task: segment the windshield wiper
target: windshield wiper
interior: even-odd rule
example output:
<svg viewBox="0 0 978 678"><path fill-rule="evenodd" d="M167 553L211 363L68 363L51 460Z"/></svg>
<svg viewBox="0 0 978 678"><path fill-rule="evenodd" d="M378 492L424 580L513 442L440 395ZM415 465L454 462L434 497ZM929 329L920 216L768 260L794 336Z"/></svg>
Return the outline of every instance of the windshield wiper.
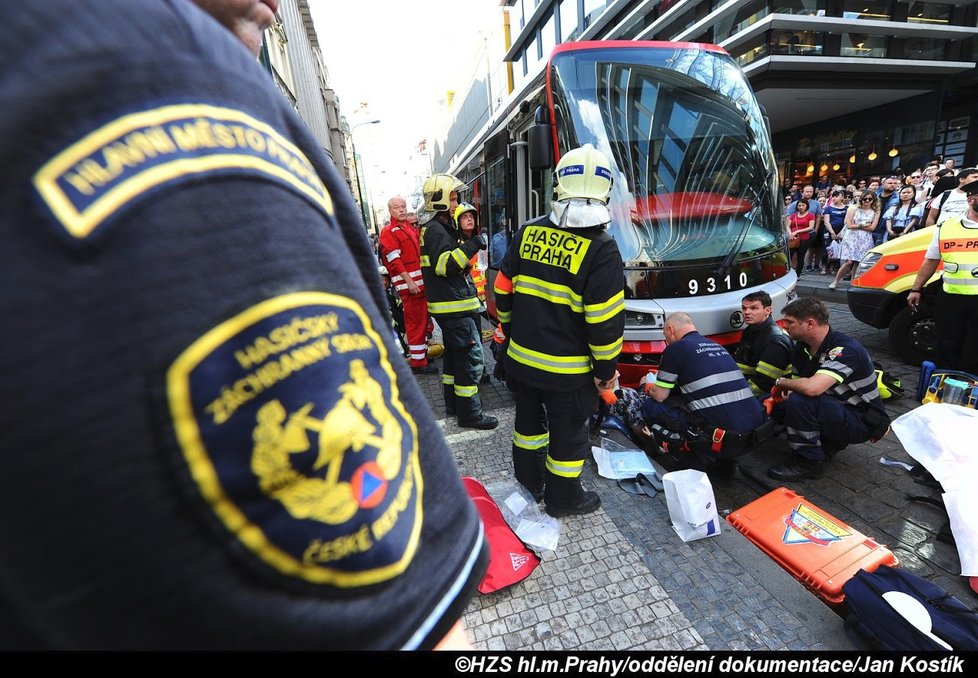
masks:
<svg viewBox="0 0 978 678"><path fill-rule="evenodd" d="M725 277L730 271L737 256L740 252L740 249L756 219L759 211L764 208L764 202L762 197L762 193L755 188L751 187L750 189L752 196L751 202L752 206L750 216L742 227L732 247L716 271L715 275L719 278ZM768 185L774 173L769 170L764 177L764 185Z"/></svg>

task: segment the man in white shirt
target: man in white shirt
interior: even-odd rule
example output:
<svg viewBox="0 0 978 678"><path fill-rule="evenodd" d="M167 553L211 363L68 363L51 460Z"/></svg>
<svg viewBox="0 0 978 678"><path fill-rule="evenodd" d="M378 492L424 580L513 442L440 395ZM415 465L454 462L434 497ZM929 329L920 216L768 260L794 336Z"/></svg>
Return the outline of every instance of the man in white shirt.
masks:
<svg viewBox="0 0 978 678"><path fill-rule="evenodd" d="M963 190L963 186L978 179L978 168L963 168L957 175L958 187L947 191L947 195L934 196L926 218L925 227L936 224L940 224L950 216L964 214L968 208L967 193Z"/></svg>

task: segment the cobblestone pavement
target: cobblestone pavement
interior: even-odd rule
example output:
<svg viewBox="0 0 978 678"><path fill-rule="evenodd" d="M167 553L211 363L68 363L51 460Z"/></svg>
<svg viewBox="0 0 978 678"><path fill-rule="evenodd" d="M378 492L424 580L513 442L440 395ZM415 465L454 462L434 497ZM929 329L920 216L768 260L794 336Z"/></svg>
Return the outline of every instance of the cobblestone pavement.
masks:
<svg viewBox="0 0 978 678"><path fill-rule="evenodd" d="M557 551L542 553L542 562L529 578L507 589L473 599L464 617L473 645L485 650L851 650L839 617L727 524L721 537L683 543L671 528L663 494L651 499L627 494L611 481L597 476L593 459L588 458L582 478L585 486L598 492L603 506L594 514L562 519ZM956 549L935 539L947 517L934 507L909 500L908 495L940 496L939 491L917 484L903 469L878 463L882 455L913 463L891 431L877 444L852 445L830 461L823 478L787 486L826 511L893 550L904 567L938 583L974 608L978 604L960 573ZM511 479L511 440L514 412L512 397L504 385L494 379L480 388L485 409L501 420L494 432L459 429L453 420L445 420L440 376L417 377L444 431L462 475L475 477L485 485ZM887 404L893 419L913 407L918 369L902 364L889 347L885 330L877 330L854 320L844 303L844 292L813 284L804 275L798 292L813 293L829 302L832 326L862 341L874 358L900 378L909 396ZM711 478L721 515L743 506L778 485L766 478L766 467L781 460L788 450L784 439L776 438L743 458L735 478ZM674 468L669 459L656 455L652 460L665 471Z"/></svg>

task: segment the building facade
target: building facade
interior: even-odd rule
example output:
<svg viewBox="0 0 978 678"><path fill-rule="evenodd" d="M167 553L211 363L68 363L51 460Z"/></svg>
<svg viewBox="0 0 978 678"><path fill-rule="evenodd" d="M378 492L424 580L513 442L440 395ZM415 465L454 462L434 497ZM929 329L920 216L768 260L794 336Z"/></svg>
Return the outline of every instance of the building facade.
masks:
<svg viewBox="0 0 978 678"><path fill-rule="evenodd" d="M350 165L353 153L347 151L350 135L348 126L342 116L338 98L331 86L327 68L324 62L307 0L281 0L276 15L276 22L265 31L261 60L276 84L309 128L324 150L331 158L356 198L357 194L356 172Z"/></svg>
<svg viewBox="0 0 978 678"><path fill-rule="evenodd" d="M768 116L783 182L818 180L821 174L837 179L917 169L935 155L954 159L958 166L978 160L978 138L970 130L978 112L978 101L973 97L978 49L978 4L975 0L918 2L905 0L501 0L508 14L509 36L503 59L512 65L512 91L520 97L521 87L543 69L554 45L573 40L652 40L714 43L724 47L742 67ZM453 126L435 158L436 168L443 168L462 151L466 141L451 137L458 128L470 128L478 110L488 119L492 108L484 87L474 86L458 107L458 116L468 124Z"/></svg>

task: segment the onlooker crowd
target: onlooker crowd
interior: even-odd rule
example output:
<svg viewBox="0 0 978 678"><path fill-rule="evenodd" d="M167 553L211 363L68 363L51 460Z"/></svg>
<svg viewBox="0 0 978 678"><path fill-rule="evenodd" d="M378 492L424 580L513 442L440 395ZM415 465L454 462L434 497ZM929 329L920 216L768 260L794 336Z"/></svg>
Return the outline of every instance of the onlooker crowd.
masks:
<svg viewBox="0 0 978 678"><path fill-rule="evenodd" d="M969 167L957 169L953 159L935 158L922 167L906 173L899 168L887 175L872 175L850 181L848 177L823 174L812 184L794 182L786 186L784 196L784 221L792 246L791 265L800 277L803 273L837 274L830 287L835 288L851 271L868 250L875 246L937 223L966 209L967 203L961 186L978 177L978 170ZM807 209L798 210L799 201L807 202Z"/></svg>

